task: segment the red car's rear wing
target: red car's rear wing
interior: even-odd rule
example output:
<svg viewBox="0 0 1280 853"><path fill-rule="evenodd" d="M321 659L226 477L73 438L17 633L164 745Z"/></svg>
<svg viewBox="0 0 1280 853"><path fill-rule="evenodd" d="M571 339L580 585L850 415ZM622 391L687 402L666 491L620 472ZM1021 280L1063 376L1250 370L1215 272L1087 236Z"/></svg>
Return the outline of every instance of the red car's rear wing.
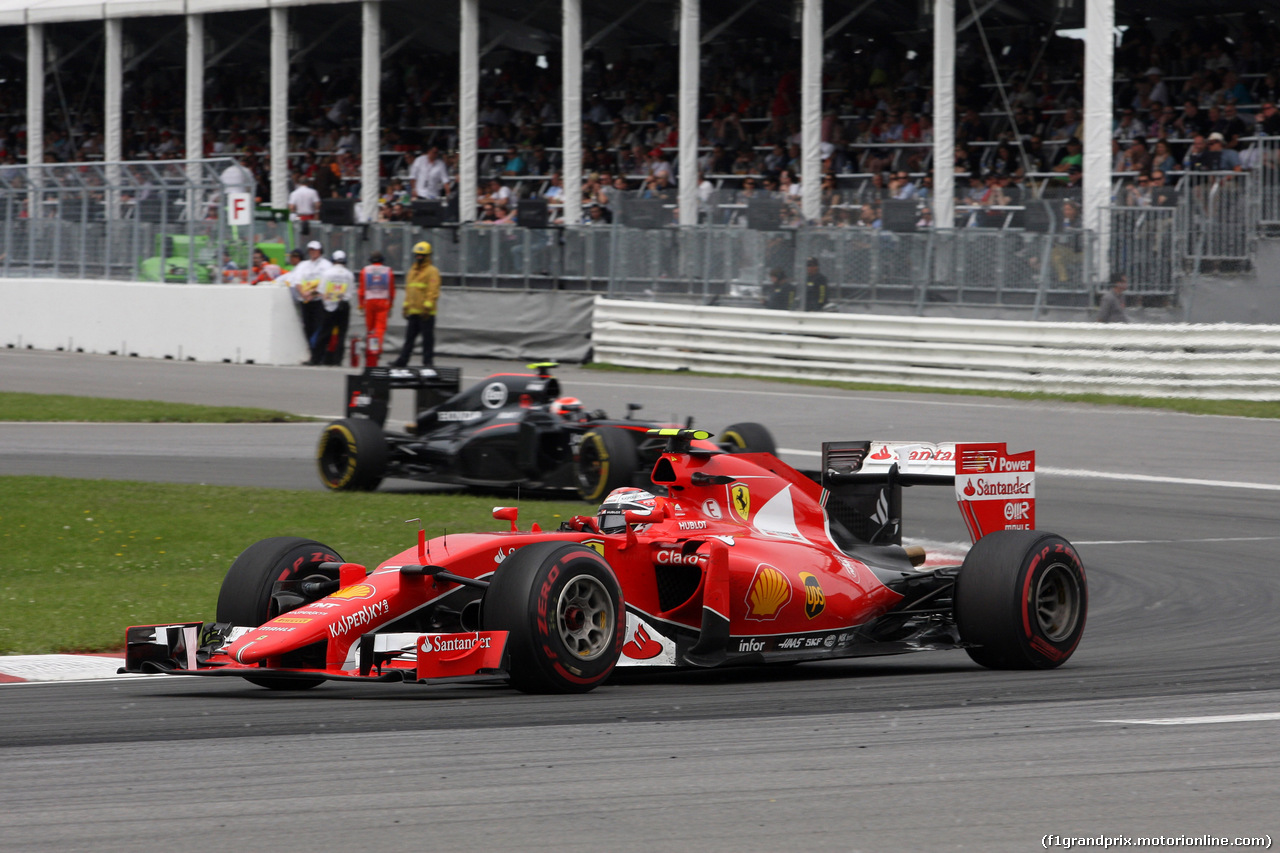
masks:
<svg viewBox="0 0 1280 853"><path fill-rule="evenodd" d="M827 501L828 511L845 523L855 535L872 543L891 542L901 544L901 487L915 485L953 485L960 510L974 542L995 530L1035 529L1034 450L1010 455L1004 443L937 443L902 441L847 441L823 443L821 485L831 493Z"/></svg>

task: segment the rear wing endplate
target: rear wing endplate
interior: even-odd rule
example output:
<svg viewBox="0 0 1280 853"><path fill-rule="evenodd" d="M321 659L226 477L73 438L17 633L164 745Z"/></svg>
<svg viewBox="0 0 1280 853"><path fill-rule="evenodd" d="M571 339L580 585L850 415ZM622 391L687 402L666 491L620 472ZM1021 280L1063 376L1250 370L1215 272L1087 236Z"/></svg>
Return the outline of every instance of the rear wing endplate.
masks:
<svg viewBox="0 0 1280 853"><path fill-rule="evenodd" d="M414 412L419 412L432 408L458 393L461 385L461 369L456 367L402 367L381 366L366 368L361 374L348 374L346 384L346 417L359 416L369 418L381 426L385 424L389 409L391 389L412 389L416 391Z"/></svg>
<svg viewBox="0 0 1280 853"><path fill-rule="evenodd" d="M935 443L908 441L843 441L823 443L821 485L829 491L828 510L836 511L855 534L872 542L901 542L901 487L915 485L953 485L961 513L973 541L995 530L1035 529L1035 452L1011 453L1003 442L969 443Z"/></svg>

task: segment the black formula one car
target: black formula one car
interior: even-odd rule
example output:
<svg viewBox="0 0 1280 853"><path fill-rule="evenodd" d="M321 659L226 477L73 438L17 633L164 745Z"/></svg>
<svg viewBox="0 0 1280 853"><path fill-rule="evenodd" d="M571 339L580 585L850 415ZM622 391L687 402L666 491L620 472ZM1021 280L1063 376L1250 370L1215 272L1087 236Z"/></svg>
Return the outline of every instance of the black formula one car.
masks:
<svg viewBox="0 0 1280 853"><path fill-rule="evenodd" d="M374 490L387 477L487 488L521 488L537 490L574 490L582 499L596 503L618 486L648 485L648 474L666 444L647 430L677 426L634 419L639 404L629 404L626 418L613 420L600 410L588 411L578 399L562 396L559 382L550 372L554 361L529 365L531 373L497 373L463 390L459 367L416 368L372 367L347 377L346 417L326 425L319 440L317 458L321 481L332 490ZM741 422L724 428L715 443L705 442L706 450L776 453L771 433L759 423ZM385 429L392 389L414 389L416 421L401 432Z"/></svg>

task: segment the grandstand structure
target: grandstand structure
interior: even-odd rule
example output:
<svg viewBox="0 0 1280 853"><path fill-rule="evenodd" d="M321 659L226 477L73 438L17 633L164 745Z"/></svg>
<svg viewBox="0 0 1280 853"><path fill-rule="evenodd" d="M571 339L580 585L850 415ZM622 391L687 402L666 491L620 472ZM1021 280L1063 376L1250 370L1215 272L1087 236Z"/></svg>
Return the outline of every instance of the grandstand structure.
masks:
<svg viewBox="0 0 1280 853"><path fill-rule="evenodd" d="M278 220L298 176L325 178L325 198L355 200L358 237L347 218L307 227L362 257L375 247L399 263L422 230L436 243L448 280L465 286L582 288L624 296L749 304L766 299L772 273L798 285L815 256L835 286L833 307L925 312L947 306L1084 311L1112 269L1125 272L1146 305L1183 305L1185 280L1206 270L1248 270L1268 229L1280 226L1280 179L1264 106L1278 97L1275 26L1254 4L1080 0L1011 3L1004 0L678 0L419 3L402 0L319 3L309 0L0 0L0 272L218 282L254 242L293 243L299 228ZM412 222L411 168L419 151L437 146L450 166L456 210ZM1225 153L1191 166L1185 158L1217 124L1190 122L1187 100L1204 110L1235 110ZM264 213L248 227L228 223L224 201L230 189L250 189ZM488 178L498 177L512 201L492 200ZM1163 141L1167 162L1136 155ZM558 229L522 228L545 217ZM1083 43L1057 34L1082 29Z"/></svg>

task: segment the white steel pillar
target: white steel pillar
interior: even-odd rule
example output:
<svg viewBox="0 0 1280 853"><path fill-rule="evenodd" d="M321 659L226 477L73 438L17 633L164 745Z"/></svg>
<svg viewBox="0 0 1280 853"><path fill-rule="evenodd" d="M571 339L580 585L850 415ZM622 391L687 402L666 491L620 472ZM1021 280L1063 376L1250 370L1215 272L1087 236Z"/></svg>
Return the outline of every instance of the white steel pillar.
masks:
<svg viewBox="0 0 1280 853"><path fill-rule="evenodd" d="M104 162L115 163L121 161L123 140L122 123L123 51L123 18L107 18L104 23L104 117Z"/></svg>
<svg viewBox="0 0 1280 853"><path fill-rule="evenodd" d="M928 201L932 208L934 227L941 229L953 229L955 214L955 53L955 0L934 0L934 60L932 109L933 131L933 192Z"/></svg>
<svg viewBox="0 0 1280 853"><path fill-rule="evenodd" d="M821 215L821 158L820 154L822 107L821 98L824 37L823 28L823 0L803 0L801 82L801 197L803 218L809 222L817 222Z"/></svg>
<svg viewBox="0 0 1280 853"><path fill-rule="evenodd" d="M479 0L460 0L460 37L459 148L458 186L459 190L459 221L464 222L474 221L476 217L478 170L478 125L479 43Z"/></svg>
<svg viewBox="0 0 1280 853"><path fill-rule="evenodd" d="M562 0L562 158L563 216L565 224L578 224L582 219L582 44L581 0Z"/></svg>
<svg viewBox="0 0 1280 853"><path fill-rule="evenodd" d="M360 204L367 222L377 222L380 177L379 154L381 146L380 131L381 20L380 0L364 0L362 5L361 150L361 187Z"/></svg>
<svg viewBox="0 0 1280 853"><path fill-rule="evenodd" d="M1105 208L1110 205L1112 156L1111 149L1113 102L1114 24L1115 0L1086 0L1086 25L1083 154L1082 179L1082 211L1084 228L1097 234L1095 269L1099 279L1106 280L1109 274L1108 252L1109 248L1110 224Z"/></svg>
<svg viewBox="0 0 1280 853"><path fill-rule="evenodd" d="M45 45L45 36L43 24L28 24L26 28L27 32L27 97L26 101L27 163L31 165L40 165L43 161L44 123ZM37 179L33 179L29 183L36 183Z"/></svg>
<svg viewBox="0 0 1280 853"><path fill-rule="evenodd" d="M201 167L198 161L204 157L203 137L204 133L203 113L204 109L203 91L204 69L204 20L202 14L188 13L185 20L186 24L185 115L185 157L188 161L187 176L189 184L193 187L200 183L202 176ZM188 210L191 217L202 218L202 212L196 210L199 195L193 188L188 194Z"/></svg>
<svg viewBox="0 0 1280 853"><path fill-rule="evenodd" d="M270 71L269 75L270 127L269 149L270 159L270 203L273 208L287 208L289 191L288 144L288 84L289 62L288 27L288 7L277 6L270 9Z"/></svg>
<svg viewBox="0 0 1280 853"><path fill-rule="evenodd" d="M685 226L698 224L699 202L698 190L699 180L698 167L700 64L700 0L680 0L679 86L679 134L678 171L679 225Z"/></svg>

